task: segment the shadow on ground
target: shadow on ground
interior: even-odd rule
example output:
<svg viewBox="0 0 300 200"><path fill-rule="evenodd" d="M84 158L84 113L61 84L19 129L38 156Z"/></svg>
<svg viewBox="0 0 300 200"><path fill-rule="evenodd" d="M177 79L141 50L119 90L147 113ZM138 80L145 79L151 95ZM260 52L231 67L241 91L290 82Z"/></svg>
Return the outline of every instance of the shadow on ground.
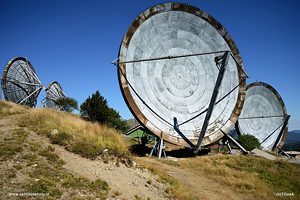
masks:
<svg viewBox="0 0 300 200"><path fill-rule="evenodd" d="M166 151L166 155L169 156L179 158L184 158L193 157L197 156L206 155L211 151L210 148L203 148L198 154L194 154L192 149L183 147L182 147L178 149L170 149L169 151L167 147ZM150 156L149 155L152 149L152 146L151 148L147 146L136 144L138 145L132 145L130 148L131 153L134 155L142 157L146 156ZM163 153L161 156L163 157ZM152 155L155 156L157 155Z"/></svg>

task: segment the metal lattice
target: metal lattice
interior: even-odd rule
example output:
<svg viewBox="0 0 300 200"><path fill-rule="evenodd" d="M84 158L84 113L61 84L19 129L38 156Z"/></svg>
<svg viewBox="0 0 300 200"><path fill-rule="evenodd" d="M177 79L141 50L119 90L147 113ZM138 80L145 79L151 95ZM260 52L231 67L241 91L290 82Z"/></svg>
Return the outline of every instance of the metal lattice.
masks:
<svg viewBox="0 0 300 200"><path fill-rule="evenodd" d="M62 110L62 108L57 105L56 102L57 99L66 97L66 96L62 90L62 89L59 83L55 81L54 81L50 83L47 89L46 96L46 104L47 108L50 108L58 110Z"/></svg>
<svg viewBox="0 0 300 200"><path fill-rule="evenodd" d="M2 83L2 87L3 93L5 97L5 100L24 105L31 107L35 107L37 103L38 96L43 87L35 72L33 67L30 62L26 59L21 57L17 57L10 60L7 64L4 70Z"/></svg>

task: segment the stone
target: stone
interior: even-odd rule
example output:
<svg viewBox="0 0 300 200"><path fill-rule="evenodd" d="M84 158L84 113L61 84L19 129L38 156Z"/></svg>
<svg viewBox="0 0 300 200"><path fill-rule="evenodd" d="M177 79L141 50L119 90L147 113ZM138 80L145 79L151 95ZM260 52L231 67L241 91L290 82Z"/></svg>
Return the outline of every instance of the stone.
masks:
<svg viewBox="0 0 300 200"><path fill-rule="evenodd" d="M53 129L51 133L51 135L55 135L59 133L60 132L56 129Z"/></svg>

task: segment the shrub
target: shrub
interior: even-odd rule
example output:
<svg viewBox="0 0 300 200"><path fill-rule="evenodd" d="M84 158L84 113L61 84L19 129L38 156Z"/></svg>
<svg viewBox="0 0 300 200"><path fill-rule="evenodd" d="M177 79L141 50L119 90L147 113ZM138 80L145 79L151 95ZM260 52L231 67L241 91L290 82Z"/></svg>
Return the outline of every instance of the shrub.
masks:
<svg viewBox="0 0 300 200"><path fill-rule="evenodd" d="M65 98L60 98L55 100L55 104L60 107L62 111L71 112L74 110L78 110L78 104L77 100L73 99L75 98L63 97Z"/></svg>
<svg viewBox="0 0 300 200"><path fill-rule="evenodd" d="M254 149L254 148L258 148L261 149L261 146L259 141L256 137L252 135L247 134L245 135L239 135L237 141L239 144L243 146L246 150L250 151Z"/></svg>

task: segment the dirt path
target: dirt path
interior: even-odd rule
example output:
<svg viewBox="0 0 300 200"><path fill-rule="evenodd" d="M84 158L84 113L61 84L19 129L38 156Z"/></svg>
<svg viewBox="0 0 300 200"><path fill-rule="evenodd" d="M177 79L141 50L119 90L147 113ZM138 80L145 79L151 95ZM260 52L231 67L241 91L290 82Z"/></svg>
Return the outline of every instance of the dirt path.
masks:
<svg viewBox="0 0 300 200"><path fill-rule="evenodd" d="M165 172L177 179L183 184L187 186L190 189L191 193L200 199L204 200L209 199L207 200L224 199L231 199L240 200L249 199L245 196L241 196L241 194L237 194L229 188L203 176L203 175L193 172L187 171L181 168L168 165L163 163L156 159L147 158L143 157L136 160L142 160L151 163Z"/></svg>

